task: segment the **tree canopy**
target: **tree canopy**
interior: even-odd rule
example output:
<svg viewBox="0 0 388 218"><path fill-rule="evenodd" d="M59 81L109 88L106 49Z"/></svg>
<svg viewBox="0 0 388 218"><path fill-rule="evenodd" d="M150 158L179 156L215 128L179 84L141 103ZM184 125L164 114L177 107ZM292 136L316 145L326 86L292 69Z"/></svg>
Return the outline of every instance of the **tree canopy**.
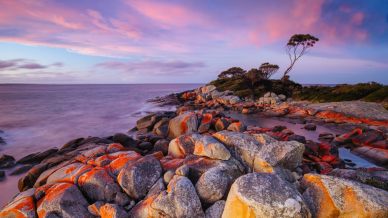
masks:
<svg viewBox="0 0 388 218"><path fill-rule="evenodd" d="M260 65L259 69L262 73L265 79L268 79L274 74L278 71L279 67L279 66L275 64L271 64L267 62Z"/></svg>
<svg viewBox="0 0 388 218"><path fill-rule="evenodd" d="M288 74L292 69L297 60L307 52L307 50L315 45L315 43L319 41L319 39L309 34L296 34L292 36L291 37L286 46L286 50L288 54L290 61L290 65L286 70L284 73L283 78L287 78Z"/></svg>
<svg viewBox="0 0 388 218"><path fill-rule="evenodd" d="M230 78L242 76L247 72L245 70L239 67L231 67L233 68L229 68L229 69L222 72L218 75L218 78L222 79L229 78Z"/></svg>

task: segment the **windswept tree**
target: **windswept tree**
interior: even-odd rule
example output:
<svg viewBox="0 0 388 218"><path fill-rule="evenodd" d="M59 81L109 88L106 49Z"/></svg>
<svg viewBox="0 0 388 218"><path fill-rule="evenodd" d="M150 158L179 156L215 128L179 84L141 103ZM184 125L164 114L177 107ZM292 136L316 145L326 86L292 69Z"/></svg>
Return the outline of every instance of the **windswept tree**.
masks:
<svg viewBox="0 0 388 218"><path fill-rule="evenodd" d="M221 72L218 76L219 79L222 79L231 78L243 76L246 72L246 71L239 67L232 67L225 71Z"/></svg>
<svg viewBox="0 0 388 218"><path fill-rule="evenodd" d="M279 66L275 64L271 64L267 62L260 65L262 66L259 67L259 71L261 71L264 78L267 79L268 79L274 74L278 71L279 67Z"/></svg>
<svg viewBox="0 0 388 218"><path fill-rule="evenodd" d="M314 47L315 43L319 41L319 39L309 34L294 34L289 40L286 46L286 50L288 54L290 61L290 65L286 70L283 75L283 79L289 78L288 74L292 69L297 60L301 57L307 52L309 48Z"/></svg>

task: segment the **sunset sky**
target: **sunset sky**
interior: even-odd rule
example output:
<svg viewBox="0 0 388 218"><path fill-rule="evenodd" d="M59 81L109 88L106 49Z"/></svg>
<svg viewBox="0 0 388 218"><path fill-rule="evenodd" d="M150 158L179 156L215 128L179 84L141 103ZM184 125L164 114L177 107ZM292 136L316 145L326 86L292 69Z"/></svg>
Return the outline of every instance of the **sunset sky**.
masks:
<svg viewBox="0 0 388 218"><path fill-rule="evenodd" d="M175 0L169 1L153 0L0 0L0 83L205 83L215 78L221 71L234 66L239 66L247 70L258 66L265 61L280 65L280 72L273 77L278 79L287 66L289 61L285 51L285 44L291 35L297 33L309 33L321 39L298 63L290 74L292 80L302 83L350 83L374 81L388 84L388 0L278 0L274 1L244 0Z"/></svg>

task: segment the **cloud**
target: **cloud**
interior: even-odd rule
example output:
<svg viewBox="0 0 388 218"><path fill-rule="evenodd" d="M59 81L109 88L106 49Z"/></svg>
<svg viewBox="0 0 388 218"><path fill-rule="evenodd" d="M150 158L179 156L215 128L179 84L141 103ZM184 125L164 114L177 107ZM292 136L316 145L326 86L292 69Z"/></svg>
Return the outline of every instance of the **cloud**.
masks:
<svg viewBox="0 0 388 218"><path fill-rule="evenodd" d="M289 36L296 33L310 33L321 38L320 45L347 45L351 43L365 43L373 39L382 40L383 36L388 35L386 28L382 29L386 23L382 18L383 24L372 21L374 13L382 13L382 17L386 16L386 12L374 12L380 8L379 4L371 4L373 7L362 7L356 3L345 1L317 0L313 1L307 0L278 0L282 3L269 3L265 1L228 1L218 4L211 1L188 1L140 0L124 0L107 3L96 4L92 1L85 1L75 4L70 1L57 1L49 0L39 1L15 0L13 1L0 1L0 41L30 45L63 48L69 51L89 55L116 57L158 58L176 55L215 52L223 52L228 49L240 48L246 46L261 46L269 44L284 44Z"/></svg>
<svg viewBox="0 0 388 218"><path fill-rule="evenodd" d="M49 66L54 66L58 67L63 66L63 63L59 62L54 63L50 65L45 65L37 63L33 62L35 61L24 59L13 59L11 60L0 60L0 71L5 71L26 70L30 70L45 69L51 67Z"/></svg>
<svg viewBox="0 0 388 218"><path fill-rule="evenodd" d="M153 61L131 62L123 62L112 61L108 62L98 63L95 67L100 68L105 68L103 69L118 71L124 73L132 73L137 74L142 73L146 73L149 75L177 74L184 73L190 73L206 66L203 62L195 62L173 61L164 62L158 61Z"/></svg>

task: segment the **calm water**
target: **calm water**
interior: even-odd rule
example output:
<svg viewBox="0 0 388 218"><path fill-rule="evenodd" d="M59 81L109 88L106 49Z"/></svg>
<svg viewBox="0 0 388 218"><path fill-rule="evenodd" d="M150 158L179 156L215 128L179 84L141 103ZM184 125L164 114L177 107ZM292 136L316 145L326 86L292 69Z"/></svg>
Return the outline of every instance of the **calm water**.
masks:
<svg viewBox="0 0 388 218"><path fill-rule="evenodd" d="M1 136L7 141L7 146L0 146L0 153L6 153L18 158L35 151L40 151L49 147L60 146L69 140L77 137L96 136L107 136L119 132L125 132L134 126L136 119L142 116L147 111L161 110L145 101L148 99L201 86L193 84L174 84L170 85L162 84L148 84L146 85L0 85L0 130L4 131Z"/></svg>
<svg viewBox="0 0 388 218"><path fill-rule="evenodd" d="M165 110L169 108L159 108L145 101L154 97L195 88L201 86L197 84L148 84L146 85L0 85L0 130L5 132L0 134L7 142L5 146L0 145L0 154L8 154L13 156L17 159L31 153L44 150L50 147L59 147L71 139L79 137L94 136L107 136L119 132L125 132L134 127L136 120L148 111ZM13 195L17 193L17 184L18 176L7 176L5 181L0 182L0 189L2 193L0 197L0 207L10 200Z"/></svg>

